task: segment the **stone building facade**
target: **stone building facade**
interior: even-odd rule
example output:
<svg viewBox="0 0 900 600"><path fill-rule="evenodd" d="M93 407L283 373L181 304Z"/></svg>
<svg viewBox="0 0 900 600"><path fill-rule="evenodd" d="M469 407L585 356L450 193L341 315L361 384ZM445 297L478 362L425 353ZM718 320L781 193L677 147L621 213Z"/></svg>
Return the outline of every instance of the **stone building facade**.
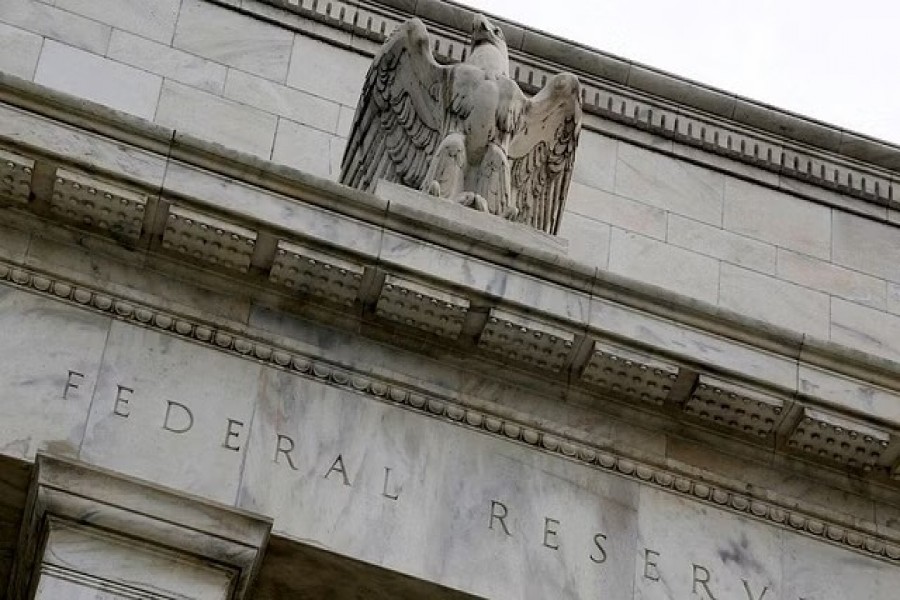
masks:
<svg viewBox="0 0 900 600"><path fill-rule="evenodd" d="M416 15L429 27L436 56L447 62L463 59L472 11L443 0L0 0L0 598L26 598L431 598L671 600L891 600L900 586L900 148L753 102L503 21L514 79L530 94L561 69L575 73L582 82L584 119L573 179L559 235L554 237L387 183L368 195L335 182L365 72L380 44L398 23Z"/></svg>

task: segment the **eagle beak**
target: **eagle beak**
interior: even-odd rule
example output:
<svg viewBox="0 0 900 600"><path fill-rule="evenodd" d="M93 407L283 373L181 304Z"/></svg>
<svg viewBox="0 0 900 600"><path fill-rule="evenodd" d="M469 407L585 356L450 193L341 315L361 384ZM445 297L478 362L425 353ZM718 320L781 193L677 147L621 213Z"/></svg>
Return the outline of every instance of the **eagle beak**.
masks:
<svg viewBox="0 0 900 600"><path fill-rule="evenodd" d="M487 32L491 30L490 24L484 16L480 14L477 14L474 19L473 24L473 33Z"/></svg>

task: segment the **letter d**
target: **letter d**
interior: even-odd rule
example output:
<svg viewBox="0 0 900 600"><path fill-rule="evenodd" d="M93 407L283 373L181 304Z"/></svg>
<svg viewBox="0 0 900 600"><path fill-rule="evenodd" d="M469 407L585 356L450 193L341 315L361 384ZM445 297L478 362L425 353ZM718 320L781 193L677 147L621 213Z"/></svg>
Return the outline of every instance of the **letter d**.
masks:
<svg viewBox="0 0 900 600"><path fill-rule="evenodd" d="M184 433L192 428L194 421L193 415L188 407L180 403L172 401L167 401L167 407L164 421L163 428L174 433ZM173 407L178 407L185 417L179 420L185 423L180 427L172 426L171 421L176 420L172 418Z"/></svg>

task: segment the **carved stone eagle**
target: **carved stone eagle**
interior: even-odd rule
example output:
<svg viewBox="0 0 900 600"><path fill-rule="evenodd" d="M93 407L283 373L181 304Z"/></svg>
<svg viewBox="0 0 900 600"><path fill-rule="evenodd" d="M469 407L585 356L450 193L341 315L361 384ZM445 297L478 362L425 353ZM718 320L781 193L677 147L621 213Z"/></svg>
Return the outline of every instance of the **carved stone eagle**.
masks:
<svg viewBox="0 0 900 600"><path fill-rule="evenodd" d="M579 80L567 72L552 77L540 93L529 99L509 76L508 50L502 31L482 15L475 16L471 45L465 62L446 66L438 64L431 53L427 30L419 19L412 19L398 27L376 55L366 77L342 164L341 183L372 192L379 178L393 181L555 234L558 229L573 168L575 150L581 126L581 96Z"/></svg>

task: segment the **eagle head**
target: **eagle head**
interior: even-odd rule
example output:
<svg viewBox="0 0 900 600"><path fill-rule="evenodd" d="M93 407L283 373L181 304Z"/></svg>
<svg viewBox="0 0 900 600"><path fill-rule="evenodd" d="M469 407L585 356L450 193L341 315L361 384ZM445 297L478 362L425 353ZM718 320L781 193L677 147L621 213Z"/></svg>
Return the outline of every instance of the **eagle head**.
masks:
<svg viewBox="0 0 900 600"><path fill-rule="evenodd" d="M501 28L494 25L482 14L476 14L473 21L471 51L467 62L476 64L491 73L500 74L508 76L508 50L504 34Z"/></svg>

